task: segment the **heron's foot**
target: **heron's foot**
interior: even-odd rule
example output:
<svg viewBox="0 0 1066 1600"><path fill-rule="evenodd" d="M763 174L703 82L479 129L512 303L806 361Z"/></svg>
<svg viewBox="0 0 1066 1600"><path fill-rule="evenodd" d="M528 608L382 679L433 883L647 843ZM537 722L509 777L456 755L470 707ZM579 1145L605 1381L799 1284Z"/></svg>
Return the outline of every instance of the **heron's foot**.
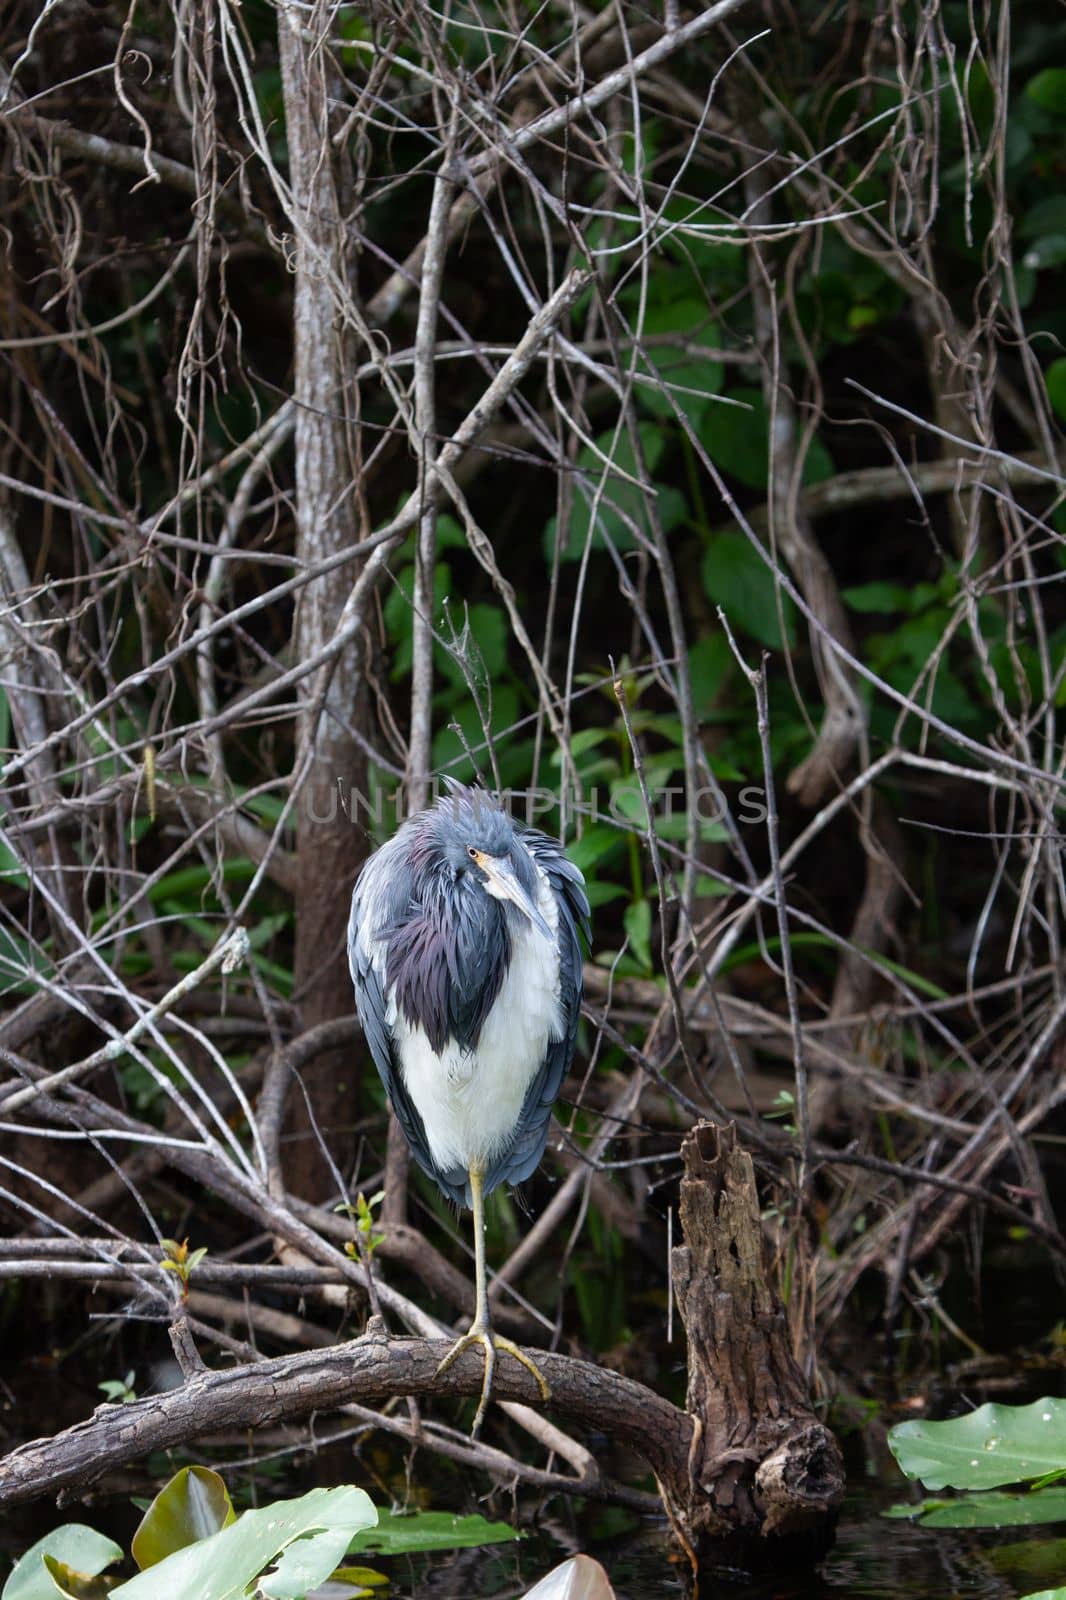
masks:
<svg viewBox="0 0 1066 1600"><path fill-rule="evenodd" d="M546 1379L530 1357L510 1339L495 1334L488 1328L474 1326L456 1342L437 1367L437 1376L447 1371L464 1351L475 1344L480 1344L484 1349L485 1363L481 1396L471 1432L476 1437L480 1430L491 1395L497 1352L508 1353L528 1370L538 1384L542 1400L546 1402L551 1399L551 1391Z"/></svg>

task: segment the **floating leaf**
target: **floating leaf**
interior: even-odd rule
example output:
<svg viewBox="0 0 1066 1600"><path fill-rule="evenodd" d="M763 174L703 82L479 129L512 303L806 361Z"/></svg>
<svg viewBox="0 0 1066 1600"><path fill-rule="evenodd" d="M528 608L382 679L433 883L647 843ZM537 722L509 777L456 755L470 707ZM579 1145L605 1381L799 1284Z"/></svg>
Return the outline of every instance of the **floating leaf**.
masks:
<svg viewBox="0 0 1066 1600"><path fill-rule="evenodd" d="M897 1425L889 1431L888 1441L904 1474L919 1479L927 1488L989 1489L1038 1477L1066 1468L1066 1400L1042 1399L1021 1408L989 1403L964 1416L940 1422L913 1421Z"/></svg>
<svg viewBox="0 0 1066 1600"><path fill-rule="evenodd" d="M168 1481L150 1504L132 1540L131 1552L140 1570L151 1567L176 1551L210 1536L233 1523L236 1516L225 1484L220 1475L208 1468L197 1465L183 1468Z"/></svg>
<svg viewBox="0 0 1066 1600"><path fill-rule="evenodd" d="M367 1551L391 1555L430 1550L446 1550L470 1548L518 1540L523 1536L507 1523L491 1522L479 1515L460 1516L442 1512L420 1511L410 1514L393 1513L381 1511L376 1525L361 1533L350 1548L349 1554Z"/></svg>
<svg viewBox="0 0 1066 1600"><path fill-rule="evenodd" d="M276 1562L270 1577L261 1580L260 1589L273 1600L292 1600L329 1578L354 1536L374 1524L377 1514L366 1493L352 1485L333 1488L316 1488L304 1496L243 1513L232 1525L176 1551L114 1591L115 1600L160 1600L160 1596L195 1596L197 1600L236 1600ZM284 1559L290 1547L299 1540L302 1548L288 1565Z"/></svg>
<svg viewBox="0 0 1066 1600"><path fill-rule="evenodd" d="M1066 1487L1057 1486L1023 1493L993 1491L969 1494L953 1499L930 1498L912 1505L895 1505L885 1515L897 1519L917 1519L923 1527L988 1528L1027 1526L1066 1521Z"/></svg>
<svg viewBox="0 0 1066 1600"><path fill-rule="evenodd" d="M82 1575L94 1577L123 1556L123 1551L115 1542L87 1525L67 1524L53 1530L37 1541L23 1554L8 1577L0 1594L0 1600L56 1600L57 1587L45 1564L45 1556Z"/></svg>
<svg viewBox="0 0 1066 1600"><path fill-rule="evenodd" d="M331 1581L338 1583L348 1583L361 1592L367 1592L379 1587L386 1587L390 1580L386 1574L371 1568L345 1565L336 1569L331 1575Z"/></svg>

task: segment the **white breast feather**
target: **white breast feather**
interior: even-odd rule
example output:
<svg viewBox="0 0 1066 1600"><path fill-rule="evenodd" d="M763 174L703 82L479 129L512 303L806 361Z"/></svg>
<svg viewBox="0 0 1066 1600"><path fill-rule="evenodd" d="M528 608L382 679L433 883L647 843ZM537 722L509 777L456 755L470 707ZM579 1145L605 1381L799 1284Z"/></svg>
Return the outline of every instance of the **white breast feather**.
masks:
<svg viewBox="0 0 1066 1600"><path fill-rule="evenodd" d="M410 1025L396 1010L394 989L387 994L388 1016L405 1085L423 1120L433 1160L443 1169L487 1164L502 1150L512 1136L526 1092L544 1060L548 1043L563 1038L557 938L558 912L545 872L537 865L537 907L552 932L551 943L526 920L512 934L511 958L499 993L473 1049L465 1052L452 1042L438 1056L422 1028Z"/></svg>

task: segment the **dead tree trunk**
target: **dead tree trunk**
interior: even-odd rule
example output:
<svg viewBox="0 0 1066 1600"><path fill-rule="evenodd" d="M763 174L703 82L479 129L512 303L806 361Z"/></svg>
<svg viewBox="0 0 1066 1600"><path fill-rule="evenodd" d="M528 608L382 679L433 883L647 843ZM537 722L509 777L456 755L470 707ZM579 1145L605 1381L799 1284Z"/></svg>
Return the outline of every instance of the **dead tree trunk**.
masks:
<svg viewBox="0 0 1066 1600"><path fill-rule="evenodd" d="M345 228L341 212L329 120L328 54L310 35L328 32L329 8L284 5L279 9L278 38L289 154L290 212L295 234L295 275L293 305L297 559L312 568L359 538L356 428L346 413L352 399L350 342L340 310L350 292ZM344 944L351 887L365 848L362 834L338 802L339 781L358 797L366 788L365 760L351 730L361 710L357 639L335 660L307 680L296 762L298 881L295 900L295 997L305 1031L354 1009ZM306 1198L319 1198L331 1181L311 1125L314 1121L334 1156L344 1164L343 1128L358 1097L358 1055L330 1050L316 1057L304 1074L306 1093L292 1097L292 1142L285 1165L286 1185ZM342 565L308 585L296 611L293 636L297 659L310 661L328 645L350 590L354 568Z"/></svg>
<svg viewBox="0 0 1066 1600"><path fill-rule="evenodd" d="M685 1243L672 1251L673 1286L688 1338L687 1410L693 1421L687 1497L672 1508L692 1546L726 1536L827 1535L844 1490L843 1465L835 1437L813 1413L805 1382L792 1355L784 1309L770 1286L752 1160L737 1144L735 1129L702 1122L684 1139L680 1217Z"/></svg>

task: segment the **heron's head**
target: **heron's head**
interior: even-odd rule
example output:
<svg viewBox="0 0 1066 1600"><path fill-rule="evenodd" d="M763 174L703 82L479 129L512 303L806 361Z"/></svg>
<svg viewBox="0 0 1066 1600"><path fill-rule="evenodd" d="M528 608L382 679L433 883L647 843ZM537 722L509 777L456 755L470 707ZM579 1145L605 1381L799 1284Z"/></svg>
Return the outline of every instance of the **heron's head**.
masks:
<svg viewBox="0 0 1066 1600"><path fill-rule="evenodd" d="M535 865L510 817L486 791L454 784L430 812L424 813L426 836L455 887L466 892L483 893L511 906L548 939L554 936L537 907L537 877Z"/></svg>

